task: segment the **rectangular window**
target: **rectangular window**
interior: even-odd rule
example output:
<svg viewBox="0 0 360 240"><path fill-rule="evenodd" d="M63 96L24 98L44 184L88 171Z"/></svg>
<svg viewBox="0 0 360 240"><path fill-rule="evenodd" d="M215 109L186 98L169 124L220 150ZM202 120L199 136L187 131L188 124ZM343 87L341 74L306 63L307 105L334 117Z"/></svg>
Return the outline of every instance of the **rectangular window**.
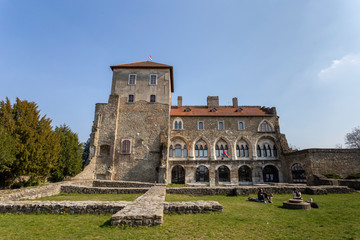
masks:
<svg viewBox="0 0 360 240"><path fill-rule="evenodd" d="M129 103L133 103L134 101L134 95L129 95L128 101Z"/></svg>
<svg viewBox="0 0 360 240"><path fill-rule="evenodd" d="M155 95L151 95L150 97L150 101L151 103L155 103L156 101L156 96Z"/></svg>
<svg viewBox="0 0 360 240"><path fill-rule="evenodd" d="M243 130L244 128L244 123L243 122L239 122L239 128L238 126L239 130Z"/></svg>
<svg viewBox="0 0 360 240"><path fill-rule="evenodd" d="M122 148L122 153L129 154L130 154L130 149L131 143L130 145L130 140L123 140L122 142L122 146L121 150Z"/></svg>
<svg viewBox="0 0 360 240"><path fill-rule="evenodd" d="M136 74L129 74L129 79L128 84L131 85L135 85L136 83Z"/></svg>
<svg viewBox="0 0 360 240"><path fill-rule="evenodd" d="M199 130L203 130L204 128L203 124L204 126L204 123L202 122L198 122L198 128Z"/></svg>
<svg viewBox="0 0 360 240"><path fill-rule="evenodd" d="M150 85L156 85L157 83L157 75L155 74L151 74L150 77Z"/></svg>
<svg viewBox="0 0 360 240"><path fill-rule="evenodd" d="M218 122L218 128L219 130L223 130L224 126L223 127L223 122Z"/></svg>

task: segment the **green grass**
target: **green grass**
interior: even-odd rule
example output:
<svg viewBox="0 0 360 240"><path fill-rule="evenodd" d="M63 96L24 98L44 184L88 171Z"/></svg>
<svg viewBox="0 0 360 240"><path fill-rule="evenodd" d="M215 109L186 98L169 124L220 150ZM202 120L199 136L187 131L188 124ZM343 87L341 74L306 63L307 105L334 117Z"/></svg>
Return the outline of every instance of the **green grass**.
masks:
<svg viewBox="0 0 360 240"><path fill-rule="evenodd" d="M31 201L83 201L133 201L137 198L143 194L90 194L68 193L60 193L60 194L52 196L35 199L31 199Z"/></svg>
<svg viewBox="0 0 360 240"><path fill-rule="evenodd" d="M185 184L168 184L165 186L170 187L185 187Z"/></svg>
<svg viewBox="0 0 360 240"><path fill-rule="evenodd" d="M166 198L169 201L212 200L220 202L224 208L223 213L168 215L164 215L164 224L158 227L118 228L110 226L111 215L69 215L31 214L27 215L19 214L0 214L0 239L360 239L360 192L350 194L303 195L304 199L312 197L314 201L319 204L320 209L304 210L290 210L281 208L282 202L290 198L291 194L275 195L274 204L266 204L246 201L247 197L241 196L236 197L216 196L192 196L168 194Z"/></svg>

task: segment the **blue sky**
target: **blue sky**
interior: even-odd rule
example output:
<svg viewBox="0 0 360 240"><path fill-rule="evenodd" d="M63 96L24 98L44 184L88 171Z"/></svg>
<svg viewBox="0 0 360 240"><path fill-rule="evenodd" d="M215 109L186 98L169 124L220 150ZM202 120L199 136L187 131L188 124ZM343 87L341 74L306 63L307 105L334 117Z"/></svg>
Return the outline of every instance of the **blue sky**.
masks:
<svg viewBox="0 0 360 240"><path fill-rule="evenodd" d="M337 144L344 144L344 135L360 124L360 113L358 104L360 100L360 0L334 0L290 1L286 0L186 1L129 1L31 0L0 0L0 99L10 98L13 102L16 97L36 102L42 113L53 119L54 126L65 123L78 133L81 141L85 141L89 136L93 119L95 103L107 102L110 91L112 74L109 65L146 60L150 54L154 61L174 66L175 91L172 104L176 104L177 95L183 96L183 105L205 105L207 95L219 95L221 105L230 105L232 97L238 97L240 105L275 106L280 117L281 131L286 134L289 144L298 148L333 147Z"/></svg>

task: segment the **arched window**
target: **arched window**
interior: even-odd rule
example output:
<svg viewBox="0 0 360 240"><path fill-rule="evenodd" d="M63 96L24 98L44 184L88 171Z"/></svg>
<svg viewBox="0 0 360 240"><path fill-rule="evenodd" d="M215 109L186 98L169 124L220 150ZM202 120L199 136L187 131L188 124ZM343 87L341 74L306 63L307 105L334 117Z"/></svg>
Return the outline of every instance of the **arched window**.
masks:
<svg viewBox="0 0 360 240"><path fill-rule="evenodd" d="M184 146L183 151L183 157L187 157L187 148L188 147Z"/></svg>
<svg viewBox="0 0 360 240"><path fill-rule="evenodd" d="M268 144L267 149L267 156L270 157L271 157L271 148Z"/></svg>
<svg viewBox="0 0 360 240"><path fill-rule="evenodd" d="M130 140L123 140L122 143L122 153L128 154L129 152L130 154Z"/></svg>
<svg viewBox="0 0 360 240"><path fill-rule="evenodd" d="M267 154L266 147L267 146L263 145L263 157L267 157Z"/></svg>
<svg viewBox="0 0 360 240"><path fill-rule="evenodd" d="M179 144L175 145L175 157L181 157L182 156L181 151L181 146L182 145Z"/></svg>
<svg viewBox="0 0 360 240"><path fill-rule="evenodd" d="M179 129L178 126L178 122L176 120L174 126L175 129Z"/></svg>
<svg viewBox="0 0 360 240"><path fill-rule="evenodd" d="M277 149L275 145L273 147L273 156L276 157L277 157Z"/></svg>
<svg viewBox="0 0 360 240"><path fill-rule="evenodd" d="M296 163L291 167L291 171L294 184L295 183L305 183L307 182L306 177L305 168L304 170L303 166L298 163Z"/></svg>
<svg viewBox="0 0 360 240"><path fill-rule="evenodd" d="M183 122L179 121L179 129L182 129L182 123Z"/></svg>
<svg viewBox="0 0 360 240"><path fill-rule="evenodd" d="M202 157L204 156L203 147L204 146L200 145L199 156Z"/></svg>
<svg viewBox="0 0 360 240"><path fill-rule="evenodd" d="M205 145L204 148L204 157L207 157L208 156L208 152L207 145Z"/></svg>
<svg viewBox="0 0 360 240"><path fill-rule="evenodd" d="M171 182L174 184L184 184L185 182L185 171L183 167L179 165L177 165L172 169Z"/></svg>
<svg viewBox="0 0 360 240"><path fill-rule="evenodd" d="M241 145L241 155L240 153L241 157L245 157L245 150L244 145Z"/></svg>
<svg viewBox="0 0 360 240"><path fill-rule="evenodd" d="M236 151L237 157L240 157L240 150L239 145L236 145Z"/></svg>
<svg viewBox="0 0 360 240"><path fill-rule="evenodd" d="M244 123L243 122L239 122L239 130L243 130L244 128Z"/></svg>
<svg viewBox="0 0 360 240"><path fill-rule="evenodd" d="M261 132L271 132L273 131L271 126L267 121L263 121L260 125L259 130Z"/></svg>
<svg viewBox="0 0 360 240"><path fill-rule="evenodd" d="M196 169L196 182L209 182L209 173L208 168L202 165L200 166Z"/></svg>
<svg viewBox="0 0 360 240"><path fill-rule="evenodd" d="M171 145L169 149L169 157L173 157L173 146Z"/></svg>
<svg viewBox="0 0 360 240"><path fill-rule="evenodd" d="M263 170L263 178L264 182L279 182L279 180L278 171L276 167L271 165L267 165L269 166L265 166Z"/></svg>
<svg viewBox="0 0 360 240"><path fill-rule="evenodd" d="M223 165L222 167L221 165L218 169L219 181L222 182L230 182L230 172L229 168Z"/></svg>
<svg viewBox="0 0 360 240"><path fill-rule="evenodd" d="M251 170L249 167L244 165L245 166L241 166L238 171L239 178L239 182L250 182L252 181Z"/></svg>
<svg viewBox="0 0 360 240"><path fill-rule="evenodd" d="M247 145L246 144L245 151L245 157L249 157L249 149Z"/></svg>
<svg viewBox="0 0 360 240"><path fill-rule="evenodd" d="M218 145L217 144L215 148L216 150L216 156L219 157L220 157L220 150Z"/></svg>
<svg viewBox="0 0 360 240"><path fill-rule="evenodd" d="M199 157L199 149L197 144L195 147L195 157Z"/></svg>
<svg viewBox="0 0 360 240"><path fill-rule="evenodd" d="M257 157L261 157L261 150L260 145L257 145Z"/></svg>
<svg viewBox="0 0 360 240"><path fill-rule="evenodd" d="M181 119L182 118L176 118L173 123L174 123L173 127L175 130L179 130L183 129L183 123Z"/></svg>

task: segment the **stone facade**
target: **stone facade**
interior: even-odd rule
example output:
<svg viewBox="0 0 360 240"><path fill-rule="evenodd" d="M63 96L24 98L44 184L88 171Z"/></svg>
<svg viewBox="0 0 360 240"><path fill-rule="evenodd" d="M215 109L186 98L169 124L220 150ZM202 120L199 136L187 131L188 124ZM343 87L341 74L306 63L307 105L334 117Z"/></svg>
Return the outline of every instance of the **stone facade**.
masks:
<svg viewBox="0 0 360 240"><path fill-rule="evenodd" d="M108 103L96 103L94 122L90 139L90 157L88 167L74 179L93 179L115 181L131 181L184 184L188 186L231 186L286 182L315 184L313 174L337 173L345 177L350 173L360 173L360 150L314 149L295 151L289 148L285 135L280 132L279 117L274 107L242 106L235 97L231 106L220 106L218 96L208 96L206 106L183 106L181 96L176 106L171 106L171 94L174 90L173 66L146 61L111 66L113 73L112 85Z"/></svg>

